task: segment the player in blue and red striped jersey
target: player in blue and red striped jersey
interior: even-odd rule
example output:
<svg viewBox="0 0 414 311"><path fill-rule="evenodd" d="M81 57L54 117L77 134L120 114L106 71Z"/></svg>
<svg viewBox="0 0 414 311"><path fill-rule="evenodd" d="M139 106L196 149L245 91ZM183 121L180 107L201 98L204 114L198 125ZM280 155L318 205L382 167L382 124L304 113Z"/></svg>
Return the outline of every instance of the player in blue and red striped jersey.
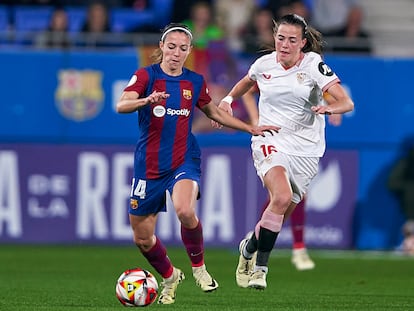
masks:
<svg viewBox="0 0 414 311"><path fill-rule="evenodd" d="M155 230L158 212L166 211L166 190L170 192L174 208L181 223L181 236L192 266L193 275L197 284L205 293L217 289L218 284L207 271L204 262L204 251L202 226L195 212L196 201L199 195L201 151L191 131L194 109L201 109L209 118L226 126L255 135L273 135L272 131L279 131L277 126L256 126L247 124L231 116L212 103L204 78L200 75L184 67L184 63L192 48L192 34L188 27L182 24L170 24L163 30L159 46L153 56L154 64L137 70L133 75L117 104L118 113L137 113L140 136L135 150L134 173L129 211L131 226L133 230L134 241L146 259L163 278L162 289L158 302L162 304L174 303L178 284L185 278L181 270L173 266L161 241L155 236Z"/></svg>

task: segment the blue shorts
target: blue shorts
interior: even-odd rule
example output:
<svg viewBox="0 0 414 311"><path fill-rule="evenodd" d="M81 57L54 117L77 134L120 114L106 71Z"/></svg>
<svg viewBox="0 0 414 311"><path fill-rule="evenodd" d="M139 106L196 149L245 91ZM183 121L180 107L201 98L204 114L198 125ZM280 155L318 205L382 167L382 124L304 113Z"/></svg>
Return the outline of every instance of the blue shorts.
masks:
<svg viewBox="0 0 414 311"><path fill-rule="evenodd" d="M200 184L201 171L200 166L200 159L193 160L188 161L173 171L169 174L157 179L147 179L136 176L133 178L130 198L129 213L138 216L142 216L166 211L166 190L168 190L171 195L176 182L183 179L188 179L196 181L199 186ZM198 197L201 196L199 192Z"/></svg>

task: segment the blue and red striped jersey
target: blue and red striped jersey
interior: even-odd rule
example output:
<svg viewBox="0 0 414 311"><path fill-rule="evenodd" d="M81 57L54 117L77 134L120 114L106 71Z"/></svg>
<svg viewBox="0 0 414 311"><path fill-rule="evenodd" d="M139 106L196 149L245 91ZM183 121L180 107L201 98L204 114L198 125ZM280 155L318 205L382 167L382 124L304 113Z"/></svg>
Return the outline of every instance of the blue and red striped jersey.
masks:
<svg viewBox="0 0 414 311"><path fill-rule="evenodd" d="M136 91L140 97L146 97L155 90L159 92L164 91L171 96L156 104L147 105L138 110L139 137L135 152L135 176L144 176L148 179L155 179L175 169L189 159L200 157L201 152L197 142L191 131L195 106L200 108L211 102L206 83L202 75L185 68L180 76L169 76L162 71L159 64L154 64L147 67L141 68L136 71L124 91Z"/></svg>

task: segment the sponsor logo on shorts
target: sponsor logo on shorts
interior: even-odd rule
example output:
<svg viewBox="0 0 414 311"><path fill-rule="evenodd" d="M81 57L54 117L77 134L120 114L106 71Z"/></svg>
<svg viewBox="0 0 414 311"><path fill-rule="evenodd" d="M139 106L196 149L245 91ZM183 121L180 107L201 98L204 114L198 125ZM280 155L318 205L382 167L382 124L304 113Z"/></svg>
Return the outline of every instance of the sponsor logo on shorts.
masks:
<svg viewBox="0 0 414 311"><path fill-rule="evenodd" d="M177 174L174 179L178 179L178 178L186 173L187 172L182 172L178 174Z"/></svg>

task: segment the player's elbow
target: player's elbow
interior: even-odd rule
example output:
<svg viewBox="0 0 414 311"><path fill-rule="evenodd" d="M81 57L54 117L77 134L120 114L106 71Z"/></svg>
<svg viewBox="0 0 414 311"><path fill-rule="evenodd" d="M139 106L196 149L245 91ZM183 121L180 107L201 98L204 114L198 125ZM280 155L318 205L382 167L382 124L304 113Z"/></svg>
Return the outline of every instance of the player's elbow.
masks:
<svg viewBox="0 0 414 311"><path fill-rule="evenodd" d="M350 101L347 101L346 107L347 111L345 112L349 112L354 110L354 102L352 100L348 100Z"/></svg>
<svg viewBox="0 0 414 311"><path fill-rule="evenodd" d="M122 100L120 101L116 104L116 105L115 109L117 113L127 113L131 112L128 108L126 104L126 102L125 104Z"/></svg>
<svg viewBox="0 0 414 311"><path fill-rule="evenodd" d="M116 105L115 109L117 113L123 113L125 112L121 103L119 101Z"/></svg>

